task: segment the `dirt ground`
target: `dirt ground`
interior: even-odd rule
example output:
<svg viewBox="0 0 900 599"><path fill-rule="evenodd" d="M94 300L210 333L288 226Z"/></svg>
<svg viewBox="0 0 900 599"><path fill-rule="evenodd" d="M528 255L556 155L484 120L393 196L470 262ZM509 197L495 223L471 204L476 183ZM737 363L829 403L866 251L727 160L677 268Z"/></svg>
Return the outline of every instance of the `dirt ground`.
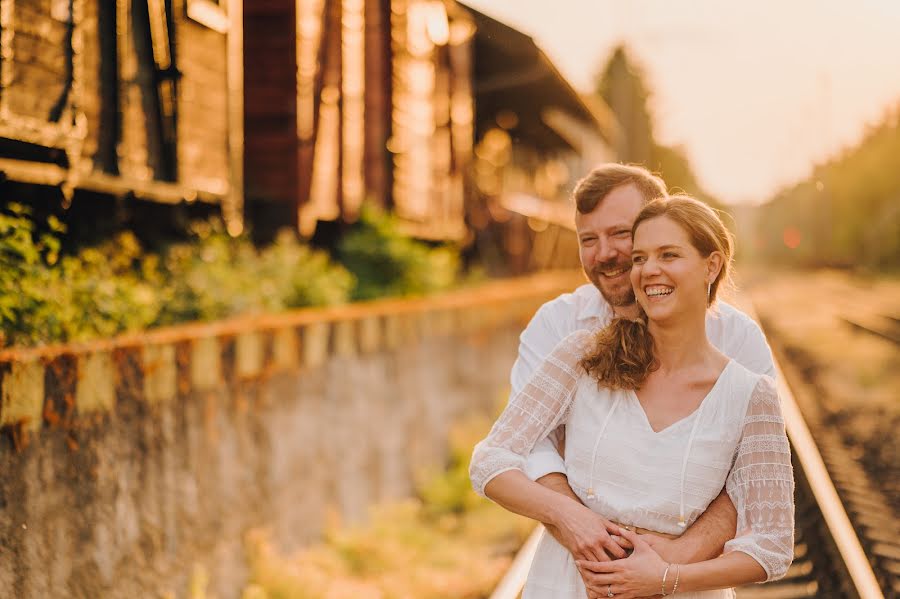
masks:
<svg viewBox="0 0 900 599"><path fill-rule="evenodd" d="M741 294L751 299L768 336L801 371L816 391L816 398L826 420L839 428L845 441L867 470L882 486L895 509L900 511L900 435L896 432L900 426L900 344L853 326L848 321L860 322L878 328L890 336L900 334L900 276L867 277L839 271L778 271L755 268L742 271Z"/></svg>

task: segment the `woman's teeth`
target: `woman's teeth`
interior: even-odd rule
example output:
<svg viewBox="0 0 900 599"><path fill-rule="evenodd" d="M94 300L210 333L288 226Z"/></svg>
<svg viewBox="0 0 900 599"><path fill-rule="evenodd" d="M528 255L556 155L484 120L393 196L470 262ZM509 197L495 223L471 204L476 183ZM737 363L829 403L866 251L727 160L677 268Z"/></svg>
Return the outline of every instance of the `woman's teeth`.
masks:
<svg viewBox="0 0 900 599"><path fill-rule="evenodd" d="M648 297L657 297L666 296L672 293L675 290L671 287L655 286L645 288L645 292Z"/></svg>

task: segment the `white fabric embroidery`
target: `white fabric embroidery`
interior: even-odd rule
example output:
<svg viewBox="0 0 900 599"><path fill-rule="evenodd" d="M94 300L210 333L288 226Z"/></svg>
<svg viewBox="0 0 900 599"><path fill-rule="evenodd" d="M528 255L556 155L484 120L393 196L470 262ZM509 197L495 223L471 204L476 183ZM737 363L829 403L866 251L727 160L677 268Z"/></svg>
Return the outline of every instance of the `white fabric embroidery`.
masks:
<svg viewBox="0 0 900 599"><path fill-rule="evenodd" d="M597 330L610 322L613 316L612 310L592 284L584 284L572 293L564 294L542 306L521 335L518 356L511 373L511 397L521 390L546 356L568 335L580 329ZM717 302L717 308L707 314L707 334L712 344L725 354L753 372L774 377L775 373L771 352L759 326L744 313L724 302ZM526 462L525 471L533 481L552 472L565 473L565 465L554 443L559 438L555 432L538 442Z"/></svg>
<svg viewBox="0 0 900 599"><path fill-rule="evenodd" d="M767 580L774 580L784 576L793 558L794 536L794 482L790 451L775 385L769 377L762 377L752 393L744 422L741 440L735 454L735 461L727 480L726 489L737 511L737 536L725 545L725 552L742 551L757 560L767 572Z"/></svg>
<svg viewBox="0 0 900 599"><path fill-rule="evenodd" d="M503 471L524 468L526 457L536 442L564 424L566 441L565 466L573 490L588 507L612 520L670 534L682 534L678 521L682 500L688 527L700 516L725 485L738 512L737 537L726 545L726 551L742 551L760 562L770 581L784 575L793 557L793 476L788 445L774 382L732 361L718 383L695 412L661 431L653 432L634 393L601 388L580 369L579 362L594 336L584 330L568 335L520 392L516 394L486 439L476 446L470 468L473 485L482 495L486 484ZM547 597L547 589L556 589L554 597L577 599L587 596L570 554L546 534L535 556L523 598ZM730 590L685 594L684 599L733 597ZM684 495L681 491L681 471L690 430L695 431L684 474ZM606 434L598 440L597 432L616 403ZM595 494L591 499L586 491L593 475ZM591 463L595 444L598 458Z"/></svg>
<svg viewBox="0 0 900 599"><path fill-rule="evenodd" d="M509 404L492 428L487 438L475 447L470 468L470 474L475 490L484 496L484 487L492 478L505 471L512 469L524 470L525 458L531 451L535 443L544 438L556 427L565 422L577 382L584 372L578 365L593 337L588 331L576 331L559 343L524 387Z"/></svg>

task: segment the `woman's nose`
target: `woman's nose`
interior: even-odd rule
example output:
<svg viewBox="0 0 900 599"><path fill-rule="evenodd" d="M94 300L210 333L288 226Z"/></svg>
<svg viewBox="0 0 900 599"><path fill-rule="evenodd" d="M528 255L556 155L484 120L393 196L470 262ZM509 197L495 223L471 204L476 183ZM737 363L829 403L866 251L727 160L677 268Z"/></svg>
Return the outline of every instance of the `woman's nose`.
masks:
<svg viewBox="0 0 900 599"><path fill-rule="evenodd" d="M659 264L656 260L652 258L648 258L642 265L642 274L647 275L658 274L660 271Z"/></svg>

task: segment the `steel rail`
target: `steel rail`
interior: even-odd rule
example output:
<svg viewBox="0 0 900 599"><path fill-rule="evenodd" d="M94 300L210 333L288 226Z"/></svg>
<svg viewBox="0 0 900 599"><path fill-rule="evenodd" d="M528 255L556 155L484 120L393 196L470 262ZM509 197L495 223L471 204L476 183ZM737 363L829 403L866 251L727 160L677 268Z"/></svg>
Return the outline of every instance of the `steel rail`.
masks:
<svg viewBox="0 0 900 599"><path fill-rule="evenodd" d="M883 599L884 595L878 583L874 573L825 465L817 446L780 368L776 362L778 378L777 383L786 428L795 456L802 466L808 482L830 533L844 561L855 588L860 597L866 599Z"/></svg>

